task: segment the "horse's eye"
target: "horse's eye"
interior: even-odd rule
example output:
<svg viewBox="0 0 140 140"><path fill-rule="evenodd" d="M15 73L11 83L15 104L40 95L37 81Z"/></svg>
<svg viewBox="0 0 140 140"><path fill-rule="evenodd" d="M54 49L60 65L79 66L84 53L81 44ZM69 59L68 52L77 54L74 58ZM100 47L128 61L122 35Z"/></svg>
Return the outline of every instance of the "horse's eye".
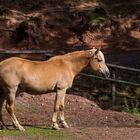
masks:
<svg viewBox="0 0 140 140"><path fill-rule="evenodd" d="M97 58L94 59L98 62L102 62L102 60Z"/></svg>
<svg viewBox="0 0 140 140"><path fill-rule="evenodd" d="M98 62L102 62L102 60L100 59L97 60Z"/></svg>

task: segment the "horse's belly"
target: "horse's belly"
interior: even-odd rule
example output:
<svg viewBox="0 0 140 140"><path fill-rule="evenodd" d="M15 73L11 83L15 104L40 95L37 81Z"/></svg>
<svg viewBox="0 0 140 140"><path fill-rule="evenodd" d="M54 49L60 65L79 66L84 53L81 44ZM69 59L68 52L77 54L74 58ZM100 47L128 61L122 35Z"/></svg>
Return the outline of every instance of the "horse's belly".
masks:
<svg viewBox="0 0 140 140"><path fill-rule="evenodd" d="M28 93L28 94L35 95L45 94L51 92L55 91L51 89L42 90L34 89L35 88L26 87L26 89L24 91Z"/></svg>
<svg viewBox="0 0 140 140"><path fill-rule="evenodd" d="M50 92L55 91L55 88L56 84L54 83L42 83L41 85L41 82L32 83L34 82L30 83L25 83L21 84L20 88L21 90L26 92L30 94L34 94L32 95L37 94L44 94Z"/></svg>

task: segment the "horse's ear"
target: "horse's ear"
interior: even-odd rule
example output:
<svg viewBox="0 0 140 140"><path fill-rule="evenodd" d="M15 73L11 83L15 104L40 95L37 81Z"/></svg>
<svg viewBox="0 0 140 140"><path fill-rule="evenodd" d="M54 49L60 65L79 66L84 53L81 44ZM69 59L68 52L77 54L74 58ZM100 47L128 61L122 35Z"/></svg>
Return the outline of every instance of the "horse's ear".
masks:
<svg viewBox="0 0 140 140"><path fill-rule="evenodd" d="M99 52L101 48L97 48L96 52L95 50L95 55L99 53L97 52Z"/></svg>

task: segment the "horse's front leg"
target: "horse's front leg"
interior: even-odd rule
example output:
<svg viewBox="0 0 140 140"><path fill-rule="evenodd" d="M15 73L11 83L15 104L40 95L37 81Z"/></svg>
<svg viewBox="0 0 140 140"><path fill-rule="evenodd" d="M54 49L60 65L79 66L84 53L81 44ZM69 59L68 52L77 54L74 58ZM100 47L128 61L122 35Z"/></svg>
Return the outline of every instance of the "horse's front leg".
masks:
<svg viewBox="0 0 140 140"><path fill-rule="evenodd" d="M66 89L58 89L56 95L54 108L53 119L52 117L53 125L53 129L59 130L60 129L57 123L58 112L59 113L60 111L60 120L62 124L62 126L68 128L68 126L64 118L64 103L66 91Z"/></svg>
<svg viewBox="0 0 140 140"><path fill-rule="evenodd" d="M65 120L64 113L64 105L65 97L66 93L65 92L62 96L61 100L60 101L60 107L59 105L60 112L60 120L63 128L69 128L69 127Z"/></svg>

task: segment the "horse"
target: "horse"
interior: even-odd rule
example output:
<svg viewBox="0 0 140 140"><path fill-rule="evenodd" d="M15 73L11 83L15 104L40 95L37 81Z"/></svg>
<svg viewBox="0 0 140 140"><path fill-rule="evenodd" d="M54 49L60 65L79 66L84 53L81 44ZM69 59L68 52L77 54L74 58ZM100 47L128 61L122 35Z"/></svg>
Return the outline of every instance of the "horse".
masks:
<svg viewBox="0 0 140 140"><path fill-rule="evenodd" d="M98 49L93 48L86 50L76 51L62 55L56 56L44 61L33 61L25 59L18 57L12 57L7 59L0 62L0 86L2 87L2 91L0 94L0 126L2 130L8 127L4 123L2 116L2 109L5 100L6 102L6 109L9 114L14 126L18 130L25 130L23 126L19 122L16 117L14 111L14 104L16 95L19 91L23 91L33 95L38 95L45 94L51 92L56 92L55 99L54 110L52 118L52 128L57 130L61 129L60 128L57 122L58 114L59 112L60 121L63 128L69 128L64 116L64 103L66 92L72 85L74 79L77 74L81 72L84 68L90 65L92 69L96 74L104 76L106 78L108 78L110 74L109 70L105 62L104 54Z"/></svg>

